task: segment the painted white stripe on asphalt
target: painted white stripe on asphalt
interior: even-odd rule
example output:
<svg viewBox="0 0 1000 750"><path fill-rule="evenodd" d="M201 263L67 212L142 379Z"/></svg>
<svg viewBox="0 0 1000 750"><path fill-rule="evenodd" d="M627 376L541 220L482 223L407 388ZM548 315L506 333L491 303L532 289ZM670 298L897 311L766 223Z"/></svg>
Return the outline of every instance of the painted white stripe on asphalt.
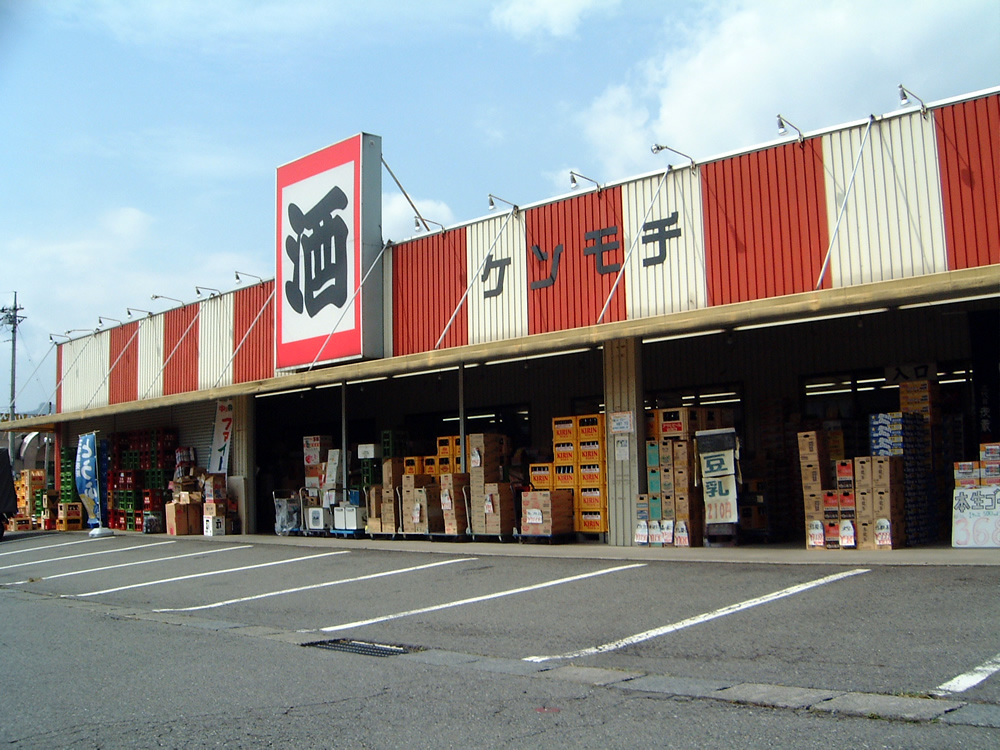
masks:
<svg viewBox="0 0 1000 750"><path fill-rule="evenodd" d="M79 594L68 594L60 595L64 598L82 598L168 583L218 575L275 566L335 555L347 554L350 550L343 550L295 558L233 568L215 571L207 571L188 575L156 580Z"/></svg>
<svg viewBox="0 0 1000 750"><path fill-rule="evenodd" d="M228 605L321 588L375 579L403 573L412 572L462 562L474 561L478 558L461 558L405 568L364 575L352 578L326 582L248 596L221 601L209 604L180 608L165 608L151 610L155 612L184 612L210 609Z"/></svg>
<svg viewBox="0 0 1000 750"><path fill-rule="evenodd" d="M644 563L637 563L578 575L495 593L422 608L355 622L321 628L322 632L332 632L370 625L402 618L495 599L595 577L630 569L644 567Z"/></svg>
<svg viewBox="0 0 1000 750"><path fill-rule="evenodd" d="M232 547L212 549L178 555L131 562L82 570L68 572L35 578L34 582L99 572L160 562L164 562L227 551L249 549L254 545L241 545ZM30 581L18 581L7 585L23 585Z"/></svg>
<svg viewBox="0 0 1000 750"><path fill-rule="evenodd" d="M1000 653L996 656L970 671L958 676L936 688L935 693L954 693L963 692L979 684L1000 670Z"/></svg>
<svg viewBox="0 0 1000 750"><path fill-rule="evenodd" d="M543 662L551 660L572 659L616 650L725 616L796 594L810 589L870 571L866 569L856 569L851 571L844 572L828 576L729 606L710 612L598 646L560 655L540 656L531 656L521 659L532 662Z"/></svg>
<svg viewBox="0 0 1000 750"><path fill-rule="evenodd" d="M9 565L0 567L0 571L40 564L63 561L98 555L108 554L140 549L167 544L173 544L176 542L170 541L159 542L142 544L129 547L124 547L113 549L67 556Z"/></svg>
<svg viewBox="0 0 1000 750"><path fill-rule="evenodd" d="M95 539L89 538L87 539L41 546L8 551L0 553L0 556L4 556L48 549L92 542L99 539Z"/></svg>

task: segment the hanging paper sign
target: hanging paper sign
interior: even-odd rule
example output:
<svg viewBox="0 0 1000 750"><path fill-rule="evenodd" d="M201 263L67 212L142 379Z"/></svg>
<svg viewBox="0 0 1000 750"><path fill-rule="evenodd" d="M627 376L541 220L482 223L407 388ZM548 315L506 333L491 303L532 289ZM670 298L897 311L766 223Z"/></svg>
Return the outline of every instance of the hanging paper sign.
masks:
<svg viewBox="0 0 1000 750"><path fill-rule="evenodd" d="M453 508L451 489L445 488L441 490L440 498L442 510L452 510Z"/></svg>
<svg viewBox="0 0 1000 750"><path fill-rule="evenodd" d="M543 524L543 515L541 509L526 509L524 519L527 524Z"/></svg>
<svg viewBox="0 0 1000 750"><path fill-rule="evenodd" d="M101 523L99 479L96 433L88 433L79 437L75 468L75 476L77 492L81 499L87 506L88 511L94 519Z"/></svg>
<svg viewBox="0 0 1000 750"><path fill-rule="evenodd" d="M635 545L644 545L648 544L648 526L646 520L639 520L635 528L634 541Z"/></svg>
<svg viewBox="0 0 1000 750"><path fill-rule="evenodd" d="M738 523L738 517L736 479L732 474L718 477L704 477L703 482L703 491L705 506L705 519L707 523Z"/></svg>
<svg viewBox="0 0 1000 750"><path fill-rule="evenodd" d="M662 541L664 545L672 545L674 542L674 520L666 520L661 522L661 531Z"/></svg>
<svg viewBox="0 0 1000 750"><path fill-rule="evenodd" d="M229 451L233 432L234 418L234 411L232 399L217 401L216 415L212 446L210 473L221 474L228 474Z"/></svg>
<svg viewBox="0 0 1000 750"><path fill-rule="evenodd" d="M484 512L487 514L491 514L495 513L494 506L493 494L487 494L486 499L484 505Z"/></svg>
<svg viewBox="0 0 1000 750"><path fill-rule="evenodd" d="M723 451L700 452L699 456L701 463L702 475L705 477L711 477L729 475L735 475L736 471L735 450L721 450Z"/></svg>
<svg viewBox="0 0 1000 750"><path fill-rule="evenodd" d="M411 518L414 524L420 523L421 519L421 505L417 502L413 507Z"/></svg>

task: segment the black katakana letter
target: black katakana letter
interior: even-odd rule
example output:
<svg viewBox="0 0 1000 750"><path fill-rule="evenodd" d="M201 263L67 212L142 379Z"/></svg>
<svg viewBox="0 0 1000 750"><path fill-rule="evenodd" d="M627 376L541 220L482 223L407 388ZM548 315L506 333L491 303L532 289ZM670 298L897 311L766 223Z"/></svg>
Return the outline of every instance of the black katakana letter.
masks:
<svg viewBox="0 0 1000 750"><path fill-rule="evenodd" d="M666 229L678 223L678 213L675 211L664 219L648 222L642 225L642 230L645 234L642 238L642 244L656 243L658 247L656 255L644 258L642 262L643 267L661 264L667 259L667 240L680 237L682 232L680 228L672 229Z"/></svg>
<svg viewBox="0 0 1000 750"><path fill-rule="evenodd" d="M535 281L530 284L530 289L533 290L544 288L551 286L555 283L557 277L560 259L562 253L564 249L563 244L559 244L554 249L552 253L552 262L551 271L549 277L541 280ZM549 255L543 252L538 245L533 245L531 249L536 258L540 261L545 261L549 260Z"/></svg>
<svg viewBox="0 0 1000 750"><path fill-rule="evenodd" d="M481 277L481 281L485 284L493 269L498 269L499 273L496 286L492 289L484 291L484 299L502 295L506 269L511 262L511 258L505 258L498 260L493 260L493 255L491 252L487 257Z"/></svg>
<svg viewBox="0 0 1000 750"><path fill-rule="evenodd" d="M614 226L585 233L585 240L594 244L584 248L584 256L595 255L597 271L602 274L617 273L620 269L622 264L618 263L608 265L604 263L604 254L619 248L618 241L605 242L603 238L617 235L618 226Z"/></svg>

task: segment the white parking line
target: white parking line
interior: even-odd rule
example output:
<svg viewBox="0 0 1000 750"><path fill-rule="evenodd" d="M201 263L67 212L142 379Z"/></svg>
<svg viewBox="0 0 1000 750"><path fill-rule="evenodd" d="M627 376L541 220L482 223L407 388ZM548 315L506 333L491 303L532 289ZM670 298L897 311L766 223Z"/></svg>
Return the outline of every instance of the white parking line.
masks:
<svg viewBox="0 0 1000 750"><path fill-rule="evenodd" d="M1000 670L1000 653L981 665L941 685L932 692L936 694L947 694L963 692L979 684Z"/></svg>
<svg viewBox="0 0 1000 750"><path fill-rule="evenodd" d="M191 557L235 550L248 549L254 545L242 545L233 547L212 549L178 555L124 563L56 574L37 578L34 582L99 572L160 562L171 561ZM31 582L26 580L11 583L6 585L21 585Z"/></svg>
<svg viewBox="0 0 1000 750"><path fill-rule="evenodd" d="M616 650L660 636L783 598L823 585L852 576L869 572L868 568L839 573L787 588L783 590L725 607L671 624L650 630L619 640L594 647L559 655L524 657L523 661L538 662L577 658Z"/></svg>
<svg viewBox="0 0 1000 750"><path fill-rule="evenodd" d="M159 542L142 544L129 547L124 547L94 552L71 555L56 558L52 558L36 561L9 565L0 567L0 571L40 564L58 562L92 556L115 553L175 543L172 541Z"/></svg>
<svg viewBox="0 0 1000 750"><path fill-rule="evenodd" d="M60 595L64 598L83 598L133 589L192 579L281 565L335 555L347 554L350 550L344 550L301 557L215 571L208 571L182 576L139 583L79 594L68 594Z"/></svg>
<svg viewBox="0 0 1000 750"><path fill-rule="evenodd" d="M364 575L352 578L337 580L248 596L221 601L209 604L180 608L170 608L154 609L153 612L184 612L210 609L228 605L321 588L375 579L403 573L412 572L462 562L474 561L478 558L461 558L405 568Z"/></svg>
<svg viewBox="0 0 1000 750"><path fill-rule="evenodd" d="M625 570L636 568L645 567L645 564L637 563L592 572L495 593L422 608L355 622L321 628L322 632L332 632L384 622L401 618L490 600L541 589Z"/></svg>
<svg viewBox="0 0 1000 750"><path fill-rule="evenodd" d="M41 546L35 547L30 547L16 550L8 551L0 553L0 556L4 556L48 549L92 542L98 540L89 538L81 540Z"/></svg>

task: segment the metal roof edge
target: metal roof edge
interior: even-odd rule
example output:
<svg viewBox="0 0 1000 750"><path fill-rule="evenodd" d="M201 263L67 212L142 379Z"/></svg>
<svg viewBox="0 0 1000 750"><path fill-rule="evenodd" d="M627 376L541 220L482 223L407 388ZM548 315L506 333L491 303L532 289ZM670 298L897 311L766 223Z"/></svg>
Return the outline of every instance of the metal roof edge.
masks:
<svg viewBox="0 0 1000 750"><path fill-rule="evenodd" d="M0 424L0 432L39 430L74 421L231 397L248 396L329 385L462 365L479 365L486 362L600 346L614 339L685 334L760 323L792 322L799 318L864 311L876 307L890 307L925 302L960 302L963 297L1000 292L1000 263L989 266L958 270L839 288L814 291L686 311L647 318L603 324L506 340L351 363L245 383L74 412L65 412Z"/></svg>

